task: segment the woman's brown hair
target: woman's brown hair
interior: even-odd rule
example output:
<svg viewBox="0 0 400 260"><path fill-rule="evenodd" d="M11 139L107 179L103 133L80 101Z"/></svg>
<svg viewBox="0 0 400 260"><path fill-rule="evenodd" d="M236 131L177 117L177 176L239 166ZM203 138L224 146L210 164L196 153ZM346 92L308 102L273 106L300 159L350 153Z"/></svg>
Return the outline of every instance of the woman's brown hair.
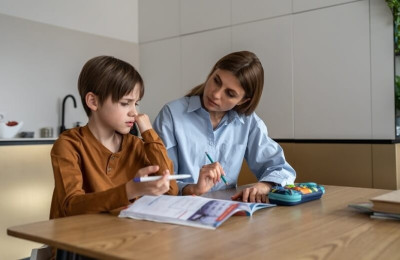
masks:
<svg viewBox="0 0 400 260"><path fill-rule="evenodd" d="M128 63L119 59L109 56L99 56L91 59L85 63L79 76L78 83L78 88L83 106L87 115L90 116L91 112L90 108L87 105L85 99L87 93L92 92L98 97L100 105L111 95L112 102L118 102L123 97L133 91L137 83L140 88L140 92L139 97L142 98L144 94L144 86L142 78L135 68Z"/></svg>
<svg viewBox="0 0 400 260"><path fill-rule="evenodd" d="M254 53L247 51L240 51L231 53L221 58L214 66L208 76L206 82L217 69L228 71L234 74L234 75L239 81L245 92L244 99L249 98L249 101L246 102L233 108L238 114L242 114L249 115L254 112L260 100L262 93L264 82L264 71L261 63L258 58ZM191 90L186 96L202 96L204 92L205 83L202 83Z"/></svg>

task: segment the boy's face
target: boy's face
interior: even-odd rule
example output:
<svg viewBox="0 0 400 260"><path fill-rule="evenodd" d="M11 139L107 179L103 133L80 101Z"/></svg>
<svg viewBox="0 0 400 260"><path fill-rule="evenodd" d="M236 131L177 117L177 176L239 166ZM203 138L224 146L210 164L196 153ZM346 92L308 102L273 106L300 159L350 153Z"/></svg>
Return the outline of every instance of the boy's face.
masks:
<svg viewBox="0 0 400 260"><path fill-rule="evenodd" d="M128 134L135 122L135 117L138 113L137 109L139 98L140 90L139 92L140 87L139 84L136 84L133 91L123 97L117 102L113 103L110 96L105 100L103 104L99 107L98 112L99 119L102 121L102 125L106 128L109 128L122 134Z"/></svg>

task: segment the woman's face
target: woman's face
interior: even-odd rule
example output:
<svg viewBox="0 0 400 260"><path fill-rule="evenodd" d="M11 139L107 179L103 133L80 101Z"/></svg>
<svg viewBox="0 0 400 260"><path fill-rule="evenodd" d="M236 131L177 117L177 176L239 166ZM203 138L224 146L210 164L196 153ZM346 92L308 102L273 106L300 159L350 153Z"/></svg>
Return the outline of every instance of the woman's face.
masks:
<svg viewBox="0 0 400 260"><path fill-rule="evenodd" d="M249 98L245 99L245 91L240 84L239 80L229 71L217 69L209 78L206 82L203 95L203 104L207 111L212 112L225 112L230 110L234 108L235 106L240 105L249 100Z"/></svg>

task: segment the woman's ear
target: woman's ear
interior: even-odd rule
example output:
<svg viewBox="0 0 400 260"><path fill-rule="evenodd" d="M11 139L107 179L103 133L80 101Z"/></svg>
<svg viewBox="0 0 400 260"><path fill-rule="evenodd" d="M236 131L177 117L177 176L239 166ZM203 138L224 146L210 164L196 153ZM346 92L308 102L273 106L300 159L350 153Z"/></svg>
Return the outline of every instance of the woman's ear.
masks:
<svg viewBox="0 0 400 260"><path fill-rule="evenodd" d="M97 111L99 105L98 104L98 100L96 95L92 92L88 92L85 97L85 101L87 106L89 107L91 111Z"/></svg>
<svg viewBox="0 0 400 260"><path fill-rule="evenodd" d="M251 98L244 98L236 105L239 106L251 100L249 99Z"/></svg>

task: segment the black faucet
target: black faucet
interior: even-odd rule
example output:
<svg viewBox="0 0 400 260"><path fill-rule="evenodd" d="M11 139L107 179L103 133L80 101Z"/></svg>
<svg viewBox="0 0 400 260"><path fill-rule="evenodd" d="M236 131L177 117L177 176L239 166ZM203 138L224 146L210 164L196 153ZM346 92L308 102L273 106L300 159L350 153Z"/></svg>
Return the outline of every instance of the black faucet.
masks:
<svg viewBox="0 0 400 260"><path fill-rule="evenodd" d="M63 100L62 105L62 121L59 132L60 134L64 131L66 130L64 123L65 121L64 122L65 116L65 103L68 98L72 98L74 104L74 108L76 108L77 107L76 102L76 101L73 95L69 94L71 95L67 95Z"/></svg>

